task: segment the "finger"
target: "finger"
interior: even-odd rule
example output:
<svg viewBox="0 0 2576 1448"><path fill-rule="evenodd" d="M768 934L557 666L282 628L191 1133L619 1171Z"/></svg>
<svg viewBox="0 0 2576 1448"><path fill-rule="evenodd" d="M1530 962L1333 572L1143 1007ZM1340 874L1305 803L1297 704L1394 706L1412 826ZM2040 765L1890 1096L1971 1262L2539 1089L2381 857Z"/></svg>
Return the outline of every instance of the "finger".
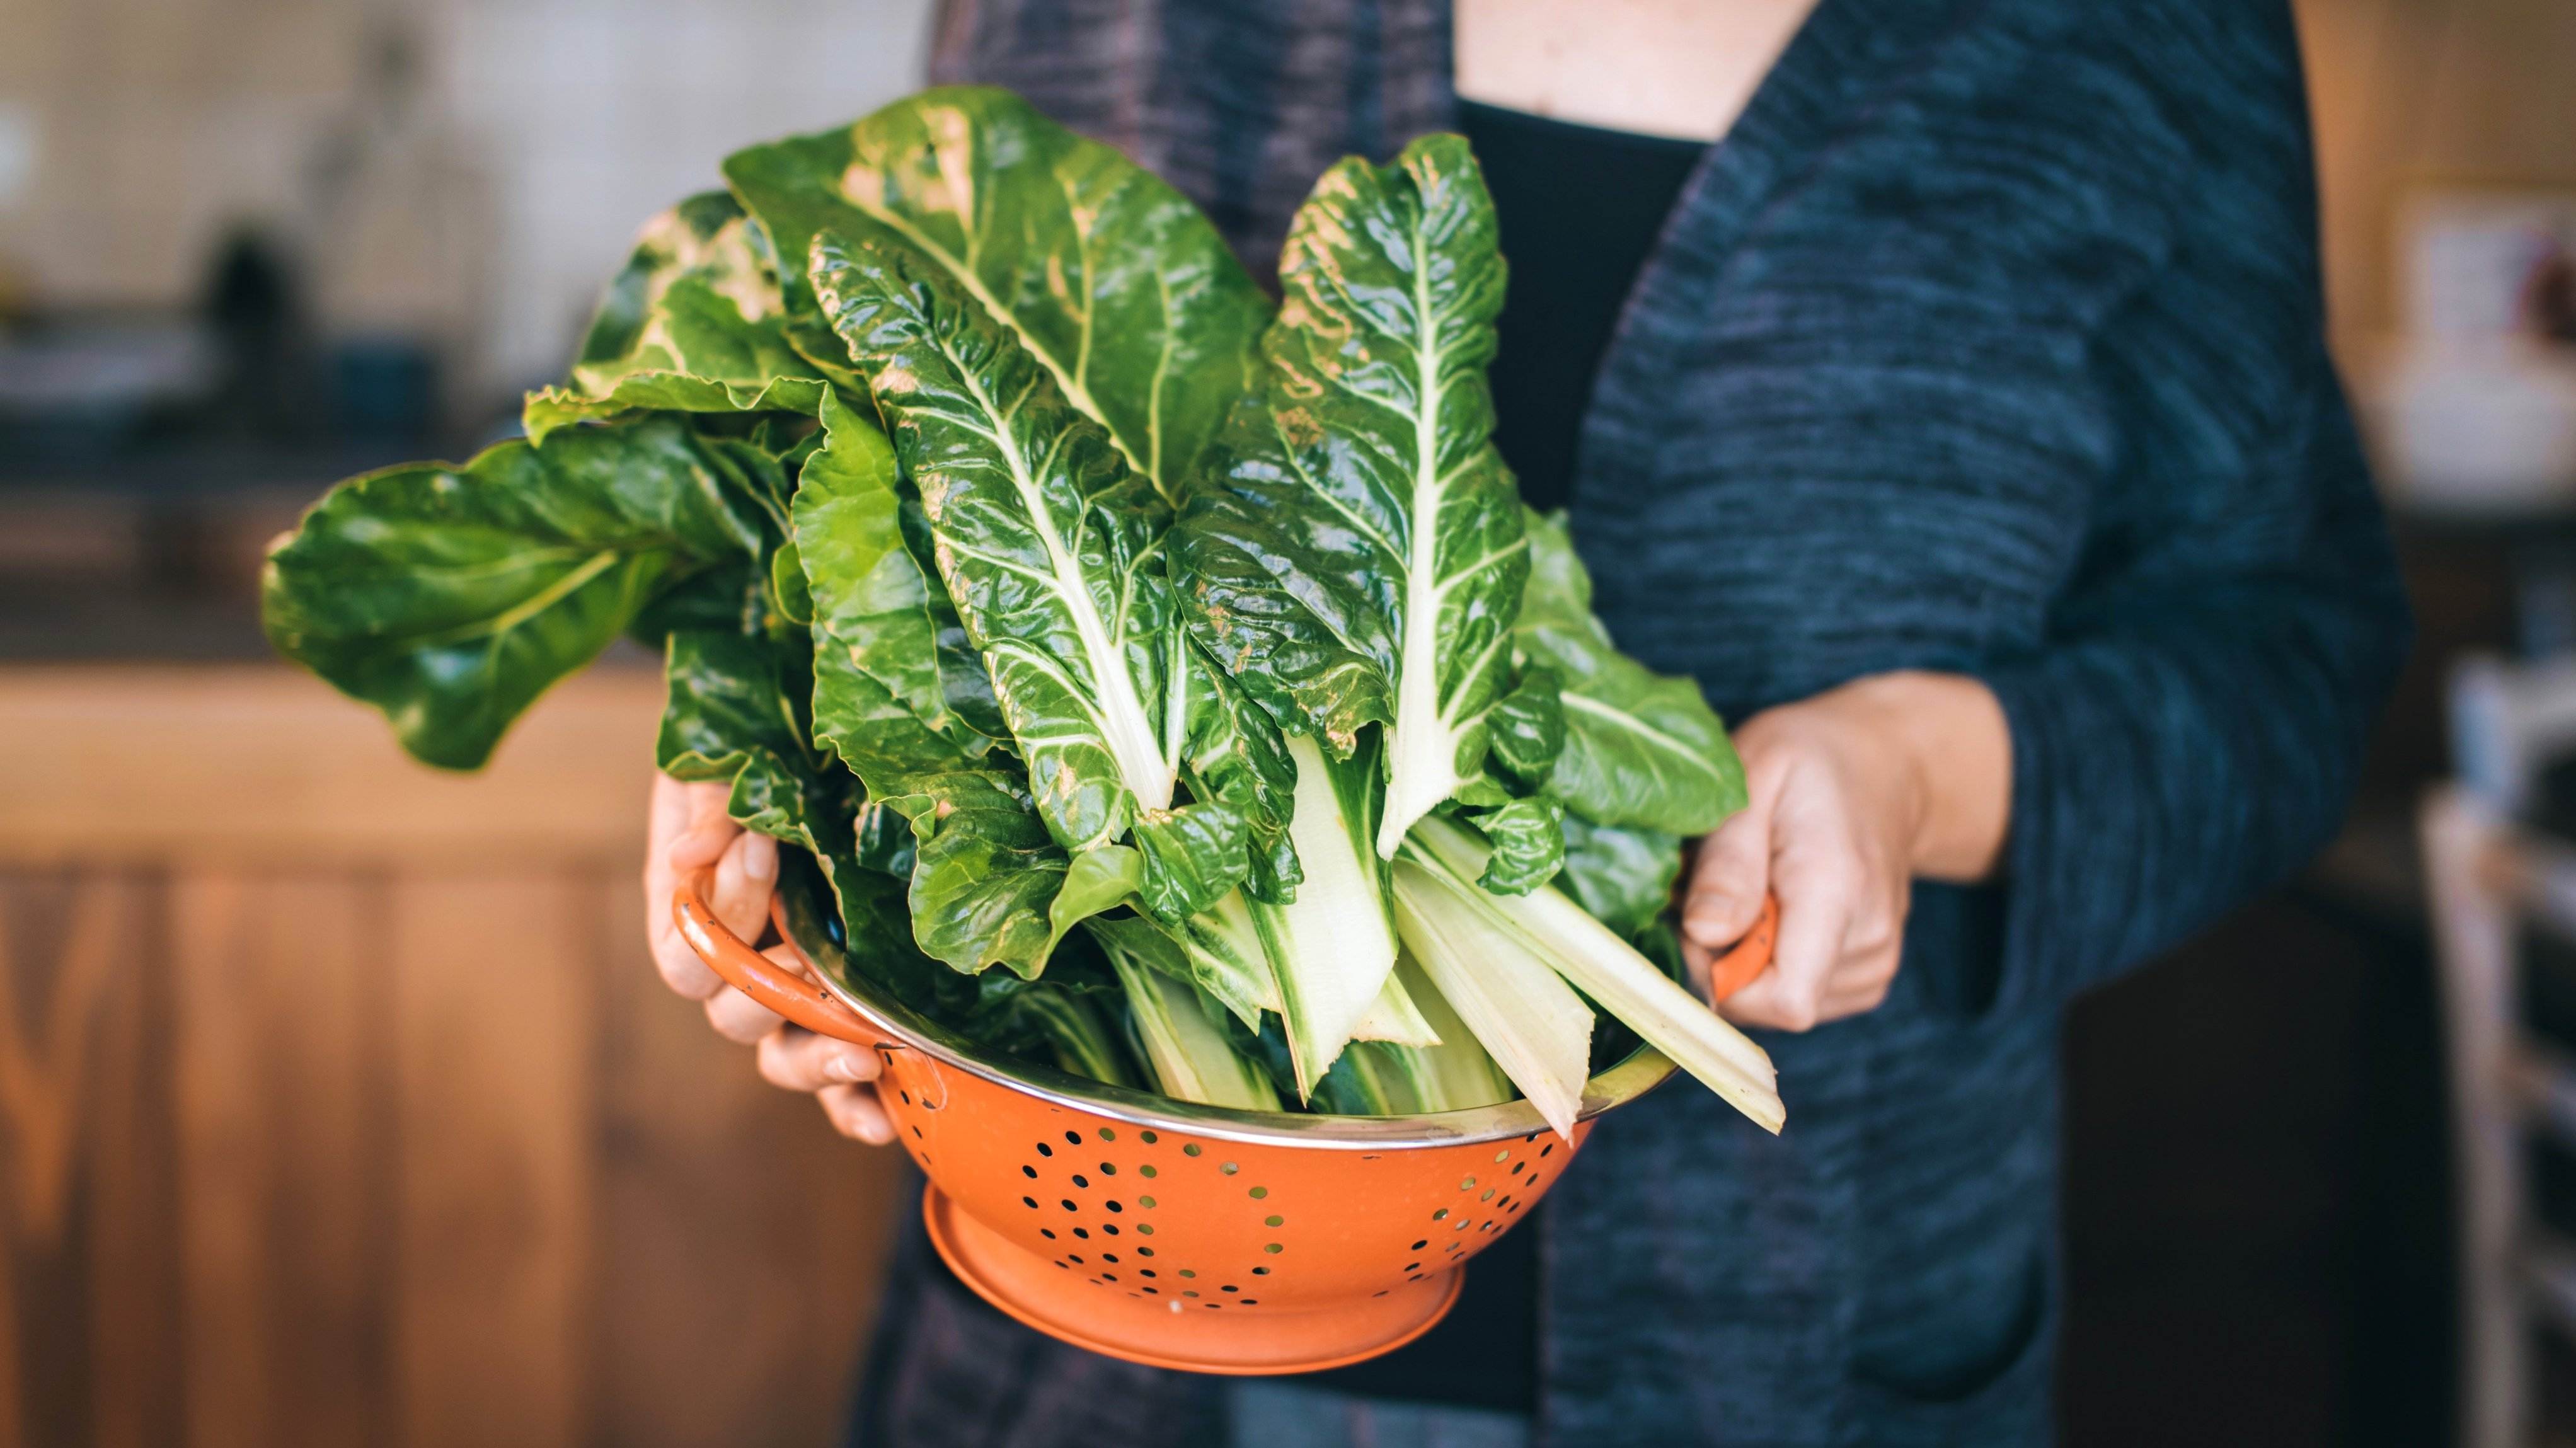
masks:
<svg viewBox="0 0 2576 1448"><path fill-rule="evenodd" d="M1793 990L1776 968L1767 968L1716 1008L1721 1016L1739 1026L1764 1028L1792 1032L1804 1032L1820 1022L1820 1006L1813 992Z"/></svg>
<svg viewBox="0 0 2576 1448"><path fill-rule="evenodd" d="M649 948L658 974L672 991L688 999L704 1001L724 986L724 982L697 954L680 933L676 923L674 897L678 877L657 861L649 861L645 876L645 904L647 911Z"/></svg>
<svg viewBox="0 0 2576 1448"><path fill-rule="evenodd" d="M721 786L684 783L656 770L650 795L648 840L643 876L648 946L658 972L671 989L688 999L705 1000L724 984L680 937L673 915L673 895L683 871L702 868L718 859L725 842L718 840L711 849L689 845L693 826L705 816L709 800L713 800L720 816L725 792Z"/></svg>
<svg viewBox="0 0 2576 1448"><path fill-rule="evenodd" d="M1772 847L1772 812L1767 799L1745 807L1701 843L1683 910L1682 923L1685 939L1711 949L1732 943L1750 929L1758 917L1768 888Z"/></svg>
<svg viewBox="0 0 2576 1448"><path fill-rule="evenodd" d="M1828 983L1823 997L1820 1020L1829 1021L1867 1013L1885 1003L1899 966L1899 949L1889 947L1847 957Z"/></svg>
<svg viewBox="0 0 2576 1448"><path fill-rule="evenodd" d="M667 919L672 910L670 893L666 890L659 893L661 917L651 936L652 953L657 972L671 990L687 999L705 1001L725 986L724 980L706 965Z"/></svg>
<svg viewBox="0 0 2576 1448"><path fill-rule="evenodd" d="M845 1136L874 1145L887 1145L895 1139L894 1125L870 1086L834 1085L818 1091L815 1095L835 1129Z"/></svg>
<svg viewBox="0 0 2576 1448"><path fill-rule="evenodd" d="M1842 955L1851 890L1843 869L1822 869L1803 873L1783 871L1775 886L1782 900L1781 921L1772 964L1722 1006L1721 1013L1734 1022L1790 1031L1809 1030L1822 1019L1826 984Z"/></svg>
<svg viewBox="0 0 2576 1448"><path fill-rule="evenodd" d="M658 770L653 775L648 812L650 855L659 855L688 831L695 815L695 805L689 793L690 786Z"/></svg>
<svg viewBox="0 0 2576 1448"><path fill-rule="evenodd" d="M678 784L686 819L684 827L671 839L665 852L675 870L687 871L712 865L744 830L729 815L730 787L718 782Z"/></svg>
<svg viewBox="0 0 2576 1448"><path fill-rule="evenodd" d="M648 838L643 867L643 901L646 912L646 938L658 972L673 989L695 1000L713 992L713 976L680 941L672 915L672 897L677 875L670 864L670 847L687 828L691 809L684 784L657 770L653 775L648 807Z"/></svg>
<svg viewBox="0 0 2576 1448"><path fill-rule="evenodd" d="M711 1027L727 1040L746 1045L758 1043L785 1024L782 1018L734 987L725 986L705 1000L704 1010Z"/></svg>
<svg viewBox="0 0 2576 1448"><path fill-rule="evenodd" d="M767 835L744 833L737 836L716 863L714 892L709 906L728 929L747 941L756 941L763 928L778 867L776 842Z"/></svg>
<svg viewBox="0 0 2576 1448"><path fill-rule="evenodd" d="M1705 1003L1710 1003L1711 987L1711 970L1714 952L1684 937L1681 942L1686 984L1692 993Z"/></svg>
<svg viewBox="0 0 2576 1448"><path fill-rule="evenodd" d="M804 1093L817 1092L828 1086L864 1083L877 1079L882 1064L875 1053L855 1044L789 1026L760 1039L757 1064L763 1079L783 1089Z"/></svg>

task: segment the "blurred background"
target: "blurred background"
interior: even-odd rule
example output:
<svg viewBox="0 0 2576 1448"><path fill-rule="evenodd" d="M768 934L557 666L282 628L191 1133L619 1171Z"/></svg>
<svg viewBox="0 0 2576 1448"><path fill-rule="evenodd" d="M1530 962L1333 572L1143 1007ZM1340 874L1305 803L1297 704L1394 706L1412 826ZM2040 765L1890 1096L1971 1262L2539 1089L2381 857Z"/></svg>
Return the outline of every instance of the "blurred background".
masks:
<svg viewBox="0 0 2576 1448"><path fill-rule="evenodd" d="M831 1439L870 1313L894 1200L895 1161L834 1139L811 1104L772 1092L650 973L636 875L658 676L639 655L558 690L475 780L436 778L402 760L375 717L267 659L254 607L260 551L331 480L378 463L467 452L509 429L521 389L554 380L635 229L747 141L843 121L918 85L930 13L917 0L0 0L0 998L0 1444L818 1444ZM2196 942L2077 1005L2068 1026L2066 1442L2076 1445L2576 1442L2576 1253L2576 1149L2576 894L2558 840L2576 824L2576 675L2550 661L2576 653L2576 5L2563 0L2299 0L2315 104L2333 340L2372 434L2422 638L2345 836L2311 871Z"/></svg>

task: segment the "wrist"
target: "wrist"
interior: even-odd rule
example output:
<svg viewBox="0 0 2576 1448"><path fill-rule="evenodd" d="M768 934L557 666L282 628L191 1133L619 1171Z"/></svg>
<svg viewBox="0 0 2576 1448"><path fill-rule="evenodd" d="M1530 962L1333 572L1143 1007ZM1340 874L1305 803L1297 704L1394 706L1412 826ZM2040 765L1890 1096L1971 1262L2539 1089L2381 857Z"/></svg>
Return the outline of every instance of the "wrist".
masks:
<svg viewBox="0 0 2576 1448"><path fill-rule="evenodd" d="M1920 878L1972 884L1992 876L2000 857L2010 814L2011 754L2009 730L1999 702L1981 681L1962 675L1904 670L1860 679L1840 690L1871 721L1870 733L1892 760L1899 779L1891 806L1898 811L1912 873Z"/></svg>

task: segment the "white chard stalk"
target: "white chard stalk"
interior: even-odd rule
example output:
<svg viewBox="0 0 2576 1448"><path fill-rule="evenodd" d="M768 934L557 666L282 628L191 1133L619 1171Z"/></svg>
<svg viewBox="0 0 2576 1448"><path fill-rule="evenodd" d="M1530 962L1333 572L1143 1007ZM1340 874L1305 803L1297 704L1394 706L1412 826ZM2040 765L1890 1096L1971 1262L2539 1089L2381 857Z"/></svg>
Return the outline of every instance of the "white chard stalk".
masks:
<svg viewBox="0 0 2576 1448"><path fill-rule="evenodd" d="M1109 950L1109 956L1124 985L1135 1036L1163 1094L1182 1100L1229 1108L1268 1111L1280 1109L1275 1092L1259 1068L1235 1051L1193 987L1131 960L1125 951Z"/></svg>
<svg viewBox="0 0 2576 1448"><path fill-rule="evenodd" d="M1413 1047L1429 1047L1441 1044L1442 1036L1427 1017L1427 1010L1410 991L1402 976L1400 956L1397 970L1390 972L1379 995L1353 1029L1352 1040L1383 1042Z"/></svg>
<svg viewBox="0 0 2576 1448"><path fill-rule="evenodd" d="M1307 1098L1384 996L1397 954L1374 858L1322 752L1311 738L1293 735L1285 742L1298 770L1290 835L1305 877L1287 906L1250 901L1250 910L1272 970L1300 1094ZM1379 1021L1382 1029L1427 1036L1428 1026L1413 1030L1420 1017L1392 1009Z"/></svg>
<svg viewBox="0 0 2576 1448"><path fill-rule="evenodd" d="M1433 1113L1464 1110L1507 1102L1516 1095L1514 1086L1489 1055L1446 997L1432 984L1419 963L1409 954L1400 954L1395 975L1439 1038L1439 1044L1399 1053L1402 1065L1409 1074L1420 1110Z"/></svg>
<svg viewBox="0 0 2576 1448"><path fill-rule="evenodd" d="M1398 923L1409 951L1485 1050L1559 1134L1570 1140L1588 1077L1593 1012L1527 943L1463 895L1459 883L1407 857L1394 864ZM1470 883L1465 893L1483 893Z"/></svg>
<svg viewBox="0 0 2576 1448"><path fill-rule="evenodd" d="M1497 896L1469 884L1482 871L1489 848L1449 822L1434 818L1423 821L1408 840L1405 860L1473 895L1476 909L1570 982L1766 1131L1778 1133L1786 1117L1776 1089L1776 1072L1767 1054L1610 930L1550 886L1519 896Z"/></svg>

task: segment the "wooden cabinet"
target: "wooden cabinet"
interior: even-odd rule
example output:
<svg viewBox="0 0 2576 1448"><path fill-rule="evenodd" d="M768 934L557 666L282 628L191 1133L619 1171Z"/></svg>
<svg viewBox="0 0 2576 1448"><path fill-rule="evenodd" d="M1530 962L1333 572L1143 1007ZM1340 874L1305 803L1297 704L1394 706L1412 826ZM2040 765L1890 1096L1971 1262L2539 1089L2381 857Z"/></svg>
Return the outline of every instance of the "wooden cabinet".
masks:
<svg viewBox="0 0 2576 1448"><path fill-rule="evenodd" d="M480 777L445 777L401 757L380 720L299 673L254 667L0 670L0 1445L497 1445L831 1442L875 1294L899 1176L897 1159L836 1138L811 1103L772 1090L654 976L642 943L640 829L659 680L648 671L601 671L544 700Z"/></svg>

